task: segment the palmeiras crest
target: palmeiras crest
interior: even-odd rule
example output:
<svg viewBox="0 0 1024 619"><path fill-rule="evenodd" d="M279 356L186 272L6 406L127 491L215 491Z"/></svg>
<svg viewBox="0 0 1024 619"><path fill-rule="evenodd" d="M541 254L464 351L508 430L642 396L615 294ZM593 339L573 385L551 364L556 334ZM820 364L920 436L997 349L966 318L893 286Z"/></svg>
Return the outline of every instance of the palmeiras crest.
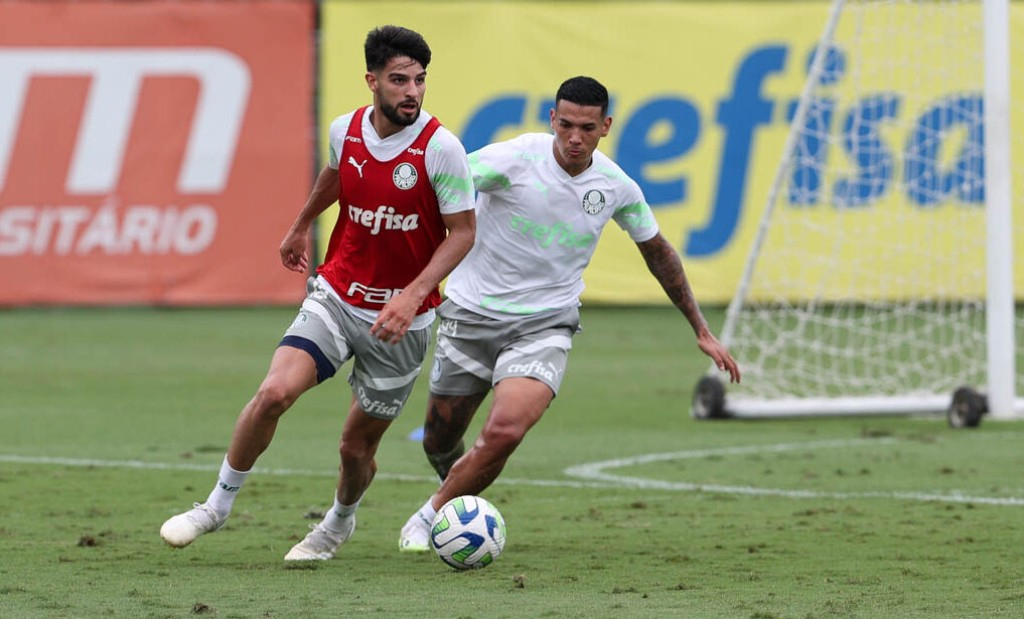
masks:
<svg viewBox="0 0 1024 619"><path fill-rule="evenodd" d="M400 189L405 190L411 189L416 183L418 179L418 175L415 166L409 163L403 162L394 168L393 177L394 184Z"/></svg>
<svg viewBox="0 0 1024 619"><path fill-rule="evenodd" d="M604 194L599 190L593 189L586 192L583 197L582 204L584 211L591 215L595 215L599 213L604 209L606 202Z"/></svg>

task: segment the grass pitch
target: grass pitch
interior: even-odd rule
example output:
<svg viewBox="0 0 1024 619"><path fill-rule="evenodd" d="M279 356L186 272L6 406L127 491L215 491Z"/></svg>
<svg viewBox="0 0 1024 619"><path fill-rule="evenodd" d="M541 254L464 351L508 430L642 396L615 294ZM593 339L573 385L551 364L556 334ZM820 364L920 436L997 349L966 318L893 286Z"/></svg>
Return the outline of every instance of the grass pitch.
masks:
<svg viewBox="0 0 1024 619"><path fill-rule="evenodd" d="M608 617L736 617L753 619L839 617L1018 617L1024 615L1022 439L1024 424L985 420L977 430L950 430L940 418L863 418L698 422L687 417L692 386L709 364L697 349L685 320L672 309L585 309L562 393L486 495L505 515L509 539L504 555L484 571L453 572L432 555L399 555L398 529L436 486L419 446L407 437L422 421L427 381L421 379L405 412L386 436L378 456L379 472L358 513L358 531L332 562L287 566L281 558L331 502L337 466L337 440L349 395L343 374L307 394L284 417L274 442L243 489L227 527L181 550L168 549L157 536L162 521L207 496L228 443L235 416L261 380L277 341L295 313L291 308L202 310L100 309L3 311L0 322L0 617ZM716 328L723 316L708 312Z"/></svg>

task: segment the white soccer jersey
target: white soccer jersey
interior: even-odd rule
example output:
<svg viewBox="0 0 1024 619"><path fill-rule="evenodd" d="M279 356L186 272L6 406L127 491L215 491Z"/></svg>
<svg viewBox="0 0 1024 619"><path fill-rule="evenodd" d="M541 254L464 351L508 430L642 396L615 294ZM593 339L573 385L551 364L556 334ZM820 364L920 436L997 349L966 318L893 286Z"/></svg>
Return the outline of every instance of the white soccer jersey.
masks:
<svg viewBox="0 0 1024 619"><path fill-rule="evenodd" d="M657 223L637 183L627 176L610 158L595 150L591 167L573 178L559 166L553 155L553 134L532 133L485 147L469 155L477 197L477 238L474 247L449 277L444 293L458 305L492 317L501 318L577 306L584 287L582 274L592 257L602 230L612 218L636 242L648 241L658 233Z"/></svg>
<svg viewBox="0 0 1024 619"><path fill-rule="evenodd" d="M470 172L466 165L464 146L452 132L442 125L433 135L424 154L424 163L437 197L441 214L451 214L473 208L473 197L469 181ZM389 161L410 146L432 117L423 109L415 123L384 139L380 138L370 121L372 106L363 115L362 133L368 152L379 161ZM340 162L339 157L354 111L335 118L329 129L329 166L335 170L341 165L353 165L359 168L359 162Z"/></svg>

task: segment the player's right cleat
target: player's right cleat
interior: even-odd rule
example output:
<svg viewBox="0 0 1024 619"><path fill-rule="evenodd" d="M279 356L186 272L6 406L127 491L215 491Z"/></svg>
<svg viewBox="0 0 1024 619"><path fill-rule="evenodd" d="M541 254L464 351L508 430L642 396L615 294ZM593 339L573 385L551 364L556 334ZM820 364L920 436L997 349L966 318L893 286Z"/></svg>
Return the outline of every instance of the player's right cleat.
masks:
<svg viewBox="0 0 1024 619"><path fill-rule="evenodd" d="M201 535L218 530L225 525L227 517L222 517L214 510L206 504L194 503L193 509L168 519L162 526L160 530L160 536L170 546L180 548L187 546Z"/></svg>
<svg viewBox="0 0 1024 619"><path fill-rule="evenodd" d="M355 528L355 515L347 519L350 525L347 530L337 533L330 531L320 523L310 525L311 530L302 541L295 545L284 557L284 561L325 560L332 559L340 546L349 539Z"/></svg>
<svg viewBox="0 0 1024 619"><path fill-rule="evenodd" d="M426 552L430 550L430 536L431 524L425 520L418 510L407 521L403 527L400 534L399 548L401 552Z"/></svg>

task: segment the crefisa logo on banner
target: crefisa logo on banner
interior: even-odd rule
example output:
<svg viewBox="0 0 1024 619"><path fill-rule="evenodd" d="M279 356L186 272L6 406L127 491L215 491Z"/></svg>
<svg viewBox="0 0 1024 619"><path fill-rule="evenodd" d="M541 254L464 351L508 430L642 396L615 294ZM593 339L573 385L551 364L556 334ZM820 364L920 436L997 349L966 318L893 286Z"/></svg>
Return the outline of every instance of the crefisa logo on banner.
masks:
<svg viewBox="0 0 1024 619"><path fill-rule="evenodd" d="M191 196L214 196L224 191L233 164L249 96L251 78L248 65L232 53L213 48L0 48L0 256L47 256L199 254L210 246L217 234L218 216L215 207ZM88 78L88 89L64 184L65 204L53 204L52 200L6 199L3 191L18 180L9 177L17 152L19 129L36 111L26 106L30 85L35 78L76 78ZM127 147L136 117L143 80L162 77L194 78L200 86L184 153L173 154L181 159L173 198L165 189L136 204L120 204L118 194ZM49 171L40 171L36 183L51 182ZM92 205L75 204L75 197Z"/></svg>

